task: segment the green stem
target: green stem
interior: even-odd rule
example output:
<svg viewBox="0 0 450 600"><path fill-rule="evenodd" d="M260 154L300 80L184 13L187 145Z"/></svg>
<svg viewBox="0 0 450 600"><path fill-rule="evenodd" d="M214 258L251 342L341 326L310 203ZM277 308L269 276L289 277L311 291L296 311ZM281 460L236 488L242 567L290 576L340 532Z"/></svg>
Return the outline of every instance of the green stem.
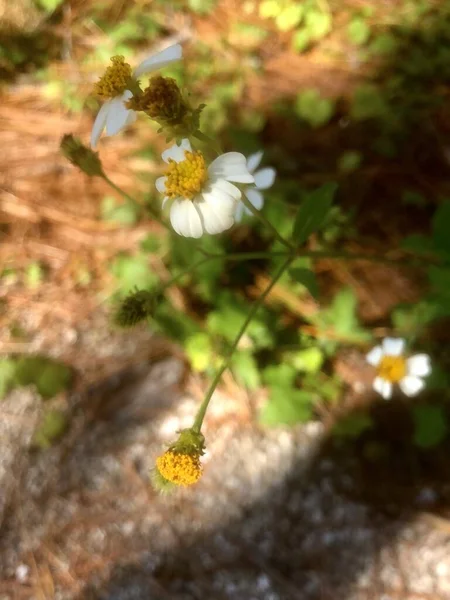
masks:
<svg viewBox="0 0 450 600"><path fill-rule="evenodd" d="M134 198L118 186L105 174L103 174L103 178L110 187L116 191L126 199L134 203L134 204L138 204L135 198ZM172 232L170 225L163 220L157 213L151 205L147 205L147 208L151 214L154 219L165 228L169 231Z"/></svg>
<svg viewBox="0 0 450 600"><path fill-rule="evenodd" d="M290 255L280 268L269 285L253 304L233 343L216 374L197 413L192 429L195 432L200 433L203 422L209 403L216 388L224 372L230 365L231 359L237 347L249 324L279 279L295 257Z"/></svg>
<svg viewBox="0 0 450 600"><path fill-rule="evenodd" d="M196 130L192 135L192 136L206 145L213 150L213 152L220 156L221 153L221 149L219 144L214 140L199 130Z"/></svg>
<svg viewBox="0 0 450 600"><path fill-rule="evenodd" d="M277 239L292 252L296 249L293 244L284 238L278 231L270 222L269 220L265 218L261 211L255 208L245 195L246 194L242 194L241 200L247 209L258 219L267 227L268 227Z"/></svg>

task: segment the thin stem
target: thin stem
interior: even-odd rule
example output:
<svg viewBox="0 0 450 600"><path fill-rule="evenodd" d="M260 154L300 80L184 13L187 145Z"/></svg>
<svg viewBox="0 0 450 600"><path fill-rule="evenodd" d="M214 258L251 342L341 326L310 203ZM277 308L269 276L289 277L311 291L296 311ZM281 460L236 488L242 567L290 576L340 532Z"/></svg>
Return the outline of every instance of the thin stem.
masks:
<svg viewBox="0 0 450 600"><path fill-rule="evenodd" d="M211 398L224 372L230 365L231 359L237 347L249 324L279 279L295 257L290 255L280 268L269 285L253 304L234 341L210 385L210 386L196 416L192 429L199 433Z"/></svg>
<svg viewBox="0 0 450 600"><path fill-rule="evenodd" d="M134 203L134 204L138 204L135 198L134 198L118 186L104 173L103 178L107 183L110 187L116 191L126 199ZM165 228L169 231L172 232L170 225L163 220L157 213L151 205L147 205L146 209L147 208L151 214L154 219Z"/></svg>
<svg viewBox="0 0 450 600"><path fill-rule="evenodd" d="M293 244L284 238L272 224L264 216L260 210L256 209L243 193L241 200L247 209L267 227L268 227L277 239L292 252L296 249Z"/></svg>

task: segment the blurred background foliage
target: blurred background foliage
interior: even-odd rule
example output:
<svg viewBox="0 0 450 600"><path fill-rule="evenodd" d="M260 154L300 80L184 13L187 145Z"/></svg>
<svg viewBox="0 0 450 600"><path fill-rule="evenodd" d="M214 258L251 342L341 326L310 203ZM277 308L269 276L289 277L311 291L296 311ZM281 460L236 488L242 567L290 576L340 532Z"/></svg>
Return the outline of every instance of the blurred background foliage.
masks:
<svg viewBox="0 0 450 600"><path fill-rule="evenodd" d="M250 327L233 360L233 378L251 394L266 394L257 411L262 424L272 426L323 419L341 441L372 435L376 428L370 398L362 407L358 381L371 385L363 355L378 338L392 332L432 356L434 371L422 400L404 404L412 444L422 448L436 447L447 438L449 386L450 244L449 134L450 130L450 4L425 0L397 0L389 4L351 0L247 0L238 4L223 0L143 0L135 2L92 2L88 0L23 0L13 7L3 2L0 35L0 79L4 95L19 93L22 86L31 85L47 110L59 110L77 123L86 118L90 124L99 106L90 89L113 55L122 54L132 63L160 43L185 42L186 61L164 70L190 92L193 101L207 103L201 119L204 131L220 140L223 147L248 154L264 148L263 165L273 165L279 174L275 185L266 194L265 214L283 235L290 235L294 216L301 205L314 200L314 188L331 181L339 183L336 199L321 228L307 241L307 248L317 250L341 249L396 258L419 254L431 259L430 268L361 262L353 264L298 259L276 287ZM180 238L152 225L147 206L159 209L160 201L152 186L160 168L161 143L152 124L140 122L122 137L130 143L119 159L137 165L126 185L137 201L125 200L103 188L87 207L105 229L128 231L131 242L104 255L73 262L66 275L81 298L93 296L114 304L135 289L157 291L160 282L184 270L207 254L280 250L279 244L261 224L249 217L226 234L197 241ZM210 377L279 261L274 259L243 262L209 260L160 298L148 326L182 344L194 372ZM54 396L70 382L68 366L38 358L12 354L0 361L0 396L16 385L35 383L43 397ZM27 255L25 261L9 257L1 267L4 306L15 289L33 300L59 277L45 259ZM64 430L64 422L53 407L47 414L37 441L44 448ZM99 155L108 161L116 140L103 140ZM5 313L11 340L23 335ZM305 279L305 269L313 269L316 277ZM5 236L15 233L10 224L2 230Z"/></svg>

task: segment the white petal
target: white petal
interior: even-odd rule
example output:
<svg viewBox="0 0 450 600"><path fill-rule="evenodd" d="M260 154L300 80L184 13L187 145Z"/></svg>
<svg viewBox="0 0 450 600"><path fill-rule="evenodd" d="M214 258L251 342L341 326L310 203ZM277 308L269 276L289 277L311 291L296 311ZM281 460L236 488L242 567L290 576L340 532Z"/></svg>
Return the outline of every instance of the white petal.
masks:
<svg viewBox="0 0 450 600"><path fill-rule="evenodd" d="M377 366L379 363L383 355L383 350L381 346L375 346L366 356L366 360L369 364L373 366Z"/></svg>
<svg viewBox="0 0 450 600"><path fill-rule="evenodd" d="M202 236L203 232L203 226L197 209L192 201L185 199L178 199L173 202L170 211L170 220L175 231L180 235L186 237L198 238Z"/></svg>
<svg viewBox="0 0 450 600"><path fill-rule="evenodd" d="M431 372L431 368L430 357L425 354L419 354L411 357L407 360L407 366L408 374L414 376L421 377L428 376Z"/></svg>
<svg viewBox="0 0 450 600"><path fill-rule="evenodd" d="M238 202L238 203L235 210L235 221L240 223L245 212L243 211L248 212L246 208L242 202Z"/></svg>
<svg viewBox="0 0 450 600"><path fill-rule="evenodd" d="M262 194L256 189L254 188L248 188L245 190L245 194L251 203L257 210L261 210L264 204L264 198ZM249 213L248 209L246 209Z"/></svg>
<svg viewBox="0 0 450 600"><path fill-rule="evenodd" d="M98 113L94 122L91 134L91 139L90 143L92 148L96 147L101 134L105 127L108 113L111 101L108 101L103 104Z"/></svg>
<svg viewBox="0 0 450 600"><path fill-rule="evenodd" d="M146 73L149 73L158 70L171 63L182 58L182 48L180 44L175 44L156 54L150 56L143 60L135 69L133 76L137 78Z"/></svg>
<svg viewBox="0 0 450 600"><path fill-rule="evenodd" d="M170 202L170 201L169 197L164 197L162 203L162 209L163 211L166 207L166 203ZM178 198L175 200L180 200L183 198Z"/></svg>
<svg viewBox="0 0 450 600"><path fill-rule="evenodd" d="M211 234L215 234L223 232L233 226L236 205L236 201L233 196L227 194L221 185L213 184L209 184L211 185L195 198L194 201L200 213L202 220L204 229Z"/></svg>
<svg viewBox="0 0 450 600"><path fill-rule="evenodd" d="M214 193L223 192L227 197L230 196L236 201L240 199L242 195L240 189L231 183L223 179L219 179L219 180L209 183L210 189L214 190Z"/></svg>
<svg viewBox="0 0 450 600"><path fill-rule="evenodd" d="M157 178L155 182L155 186L158 192L163 193L165 192L165 183L166 177L164 176Z"/></svg>
<svg viewBox="0 0 450 600"><path fill-rule="evenodd" d="M249 173L246 160L243 154L236 152L228 152L217 157L210 165L208 169L209 176L212 180L223 179L230 181L241 183L253 183L255 178Z"/></svg>
<svg viewBox="0 0 450 600"><path fill-rule="evenodd" d="M403 354L405 346L405 340L398 338L385 338L382 343L384 354L392 356L400 356Z"/></svg>
<svg viewBox="0 0 450 600"><path fill-rule="evenodd" d="M380 377L376 377L373 383L373 389L382 396L386 400L391 398L392 394L392 384L388 381Z"/></svg>
<svg viewBox="0 0 450 600"><path fill-rule="evenodd" d="M257 171L254 175L255 183L256 187L260 189L267 189L271 187L275 181L276 173L275 169L270 167L266 167Z"/></svg>
<svg viewBox="0 0 450 600"><path fill-rule="evenodd" d="M399 383L400 388L404 394L410 397L418 394L425 386L424 381L418 377L413 376L409 375L402 379Z"/></svg>
<svg viewBox="0 0 450 600"><path fill-rule="evenodd" d="M250 155L247 159L247 167L250 173L253 173L256 168L258 167L262 159L263 155L263 151L259 151L255 153Z"/></svg>
<svg viewBox="0 0 450 600"><path fill-rule="evenodd" d="M185 151L192 151L191 145L188 139L184 138L179 145L175 143L169 148L162 153L162 159L168 164L170 159L174 160L178 163L185 159Z"/></svg>
<svg viewBox="0 0 450 600"><path fill-rule="evenodd" d="M110 101L110 105L107 116L106 123L106 132L108 136L115 135L126 126L130 118L130 113L133 113L134 111L127 109L124 102L132 97L132 93L127 89L121 96Z"/></svg>

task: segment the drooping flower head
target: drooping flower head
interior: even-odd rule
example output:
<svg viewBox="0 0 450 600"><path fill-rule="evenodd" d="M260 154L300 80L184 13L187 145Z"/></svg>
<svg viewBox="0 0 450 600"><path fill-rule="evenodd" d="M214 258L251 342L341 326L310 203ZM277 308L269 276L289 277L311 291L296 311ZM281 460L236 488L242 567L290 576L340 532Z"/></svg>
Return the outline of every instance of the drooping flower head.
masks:
<svg viewBox="0 0 450 600"><path fill-rule="evenodd" d="M164 195L163 208L169 207L170 221L175 231L181 236L199 238L205 233L218 234L230 228L234 224L236 204L241 197L241 191L234 183L253 184L254 178L248 170L244 155L236 152L229 152L221 155L208 165L202 153L193 150L188 139L183 139L179 145L175 144L161 155L163 159L169 166L166 175L156 180L156 189Z"/></svg>
<svg viewBox="0 0 450 600"><path fill-rule="evenodd" d="M105 102L101 108L95 120L91 135L91 145L94 149L105 127L107 136L116 134L127 125L135 121L136 117L135 111L127 107L127 104L136 93L140 93L138 79L141 75L155 71L181 58L182 54L182 48L178 43L156 54L148 57L138 65L133 73L131 66L125 60L123 56L115 56L111 58L112 65L107 68L105 73L95 85L94 92Z"/></svg>
<svg viewBox="0 0 450 600"><path fill-rule="evenodd" d="M202 466L199 458L204 454L204 436L199 432L189 429L181 430L178 440L171 445L167 451L156 459L156 464L155 471L152 478L154 484L163 491L170 490L171 484L179 486L188 486L198 482L202 474Z"/></svg>
<svg viewBox="0 0 450 600"><path fill-rule="evenodd" d="M249 171L254 177L254 185L246 187L244 190L245 195L250 202L257 210L261 210L264 204L264 198L261 190L269 189L274 183L276 176L276 170L271 167L267 167L260 169L258 169L263 156L263 151L258 152L250 155L247 159L247 167ZM241 202L239 202L236 209L236 221L241 221L243 214L251 214L251 211Z"/></svg>
<svg viewBox="0 0 450 600"><path fill-rule="evenodd" d="M374 390L380 394L384 399L390 399L392 395L393 385L397 383L404 394L411 397L416 395L425 387L425 383L422 378L428 376L431 372L430 357L425 354L418 354L407 358L404 353L405 349L405 340L394 338L385 338L381 345L375 347L367 354L366 358L367 362L376 368L377 375L374 380L373 385Z"/></svg>

